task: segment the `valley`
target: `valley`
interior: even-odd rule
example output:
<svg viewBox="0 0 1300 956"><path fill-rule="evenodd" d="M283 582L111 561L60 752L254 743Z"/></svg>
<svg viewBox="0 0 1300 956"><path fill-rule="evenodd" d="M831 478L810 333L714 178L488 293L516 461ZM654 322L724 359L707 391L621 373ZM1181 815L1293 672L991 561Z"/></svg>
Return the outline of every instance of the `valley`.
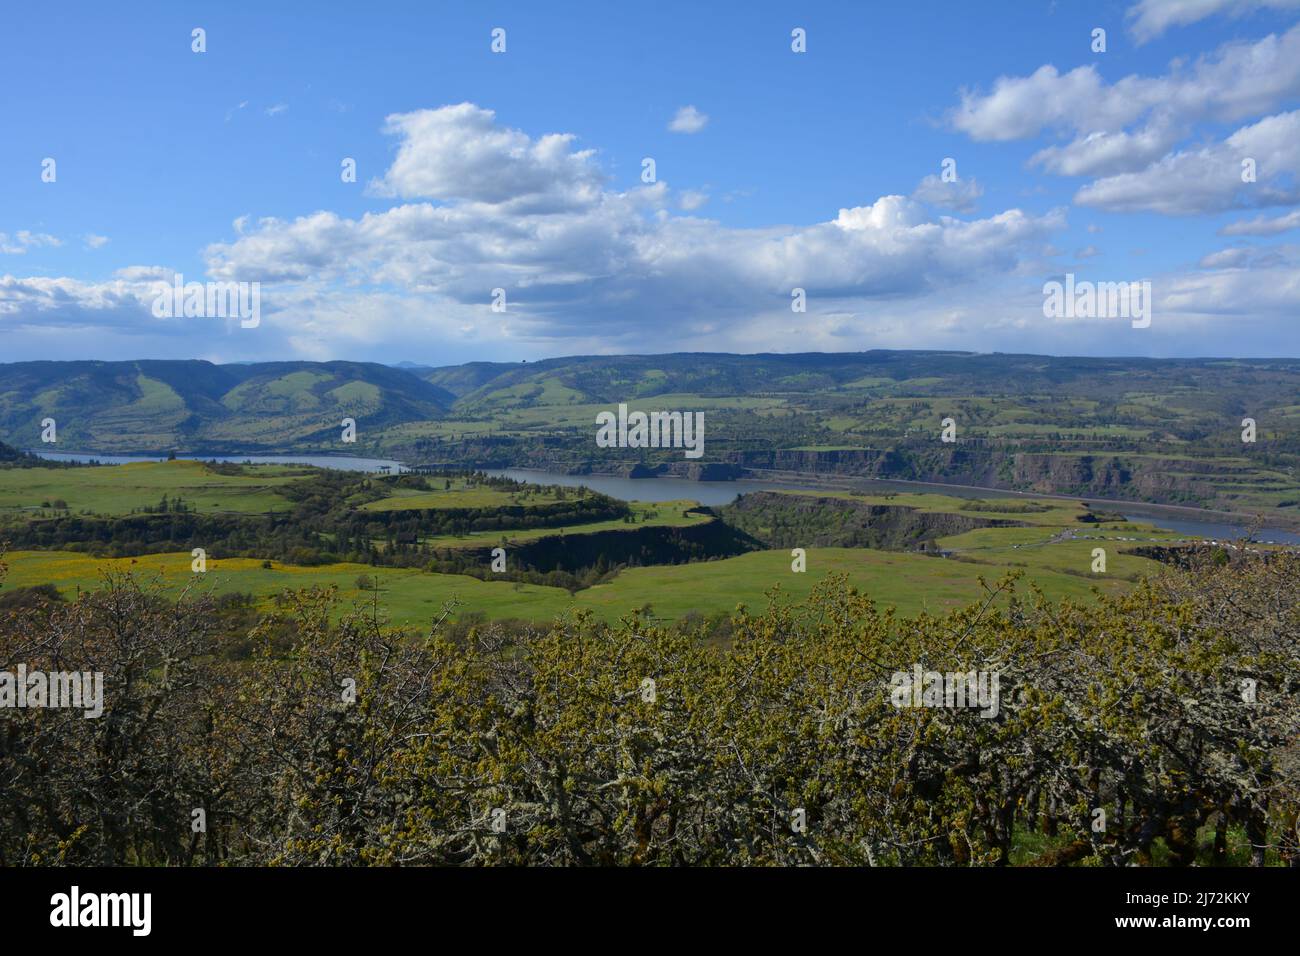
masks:
<svg viewBox="0 0 1300 956"><path fill-rule="evenodd" d="M561 473L724 480L747 477L868 478L944 483L1023 492L1179 505L1245 515L1261 514L1283 527L1300 528L1300 362L1293 360L1098 359L950 352L868 352L846 354L582 356L529 363L478 363L440 368L344 362L288 362L217 366L204 362L37 362L0 365L0 440L16 447L109 454L262 455L296 453L385 457L432 469L539 469ZM635 411L703 414L707 436L699 459L672 449L598 446L597 420L622 405ZM58 443L42 445L40 422L49 417L58 422ZM940 441L940 420L955 421L956 442ZM355 444L342 441L343 418L357 421ZM1247 418L1257 423L1245 442Z"/></svg>
<svg viewBox="0 0 1300 956"><path fill-rule="evenodd" d="M9 542L7 591L53 586L65 599L100 585L107 574L128 572L171 593L197 589L271 609L286 590L334 588L340 599L339 612L379 601L398 625L423 629L446 602L457 601L467 616L543 623L571 610L586 610L609 623L641 608L668 622L689 618L722 621L740 605L764 607L774 593L801 600L830 575L840 575L866 596L903 614L941 614L983 598L986 584L1016 572L1050 597L1088 602L1096 594L1119 594L1161 566L1146 549L1185 546L1192 538L1065 499L959 497L916 491L750 490L724 505L704 506L692 500L622 501L582 487L528 483L477 473L382 474L321 469L305 465L212 463L179 460L116 465L0 469L0 540ZM191 570L194 548L203 548L207 563L201 575ZM1108 552L1105 573L1092 571L1095 547ZM806 571L792 571L793 548L805 549ZM495 548L505 549L506 571L490 570Z"/></svg>

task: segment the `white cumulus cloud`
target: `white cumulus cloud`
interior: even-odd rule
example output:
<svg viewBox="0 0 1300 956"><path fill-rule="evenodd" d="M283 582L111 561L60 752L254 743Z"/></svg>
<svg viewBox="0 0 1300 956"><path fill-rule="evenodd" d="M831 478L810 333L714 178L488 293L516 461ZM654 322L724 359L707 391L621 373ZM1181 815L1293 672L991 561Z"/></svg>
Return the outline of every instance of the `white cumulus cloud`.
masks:
<svg viewBox="0 0 1300 956"><path fill-rule="evenodd" d="M704 129L709 120L708 116L692 105L680 107L668 125L668 129L672 132L688 134L696 133Z"/></svg>
<svg viewBox="0 0 1300 956"><path fill-rule="evenodd" d="M1159 36L1172 27L1185 26L1215 15L1224 14L1235 17L1239 17L1264 9L1285 10L1300 9L1300 0L1141 0L1127 11L1126 17L1131 21L1129 28L1140 45Z"/></svg>
<svg viewBox="0 0 1300 956"><path fill-rule="evenodd" d="M1292 205L1300 201L1300 111L1271 116L1238 130L1222 142L1193 150L1175 152L1141 170L1103 178L1081 188L1075 198L1077 203L1117 211L1147 211L1175 215L1187 215L1280 205ZM1243 181L1246 171L1243 163L1254 162L1255 181Z"/></svg>

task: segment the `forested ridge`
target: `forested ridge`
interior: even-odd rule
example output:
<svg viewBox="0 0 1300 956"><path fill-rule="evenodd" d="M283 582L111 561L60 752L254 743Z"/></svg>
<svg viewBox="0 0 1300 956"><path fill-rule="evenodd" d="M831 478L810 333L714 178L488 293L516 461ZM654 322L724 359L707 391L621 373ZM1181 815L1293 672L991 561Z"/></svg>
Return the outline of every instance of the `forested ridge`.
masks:
<svg viewBox="0 0 1300 956"><path fill-rule="evenodd" d="M630 517L628 504L586 489L540 488L481 474L456 473L457 478L488 488L515 491L524 496L555 491L560 500L484 506L366 510L358 506L379 500L396 490L432 490L449 478L435 475L404 475L382 483L358 473L314 469L305 477L278 489L289 505L287 510L262 514L202 513L189 506L182 496L162 499L129 515L76 514L63 502L48 502L48 509L9 523L2 533L14 549L73 550L108 558L203 548L212 557L250 557L279 560L305 566L347 561L381 566L420 567L429 564L436 551L422 542L424 538L482 532L573 526ZM239 473L239 466L214 464L206 466L216 472Z"/></svg>

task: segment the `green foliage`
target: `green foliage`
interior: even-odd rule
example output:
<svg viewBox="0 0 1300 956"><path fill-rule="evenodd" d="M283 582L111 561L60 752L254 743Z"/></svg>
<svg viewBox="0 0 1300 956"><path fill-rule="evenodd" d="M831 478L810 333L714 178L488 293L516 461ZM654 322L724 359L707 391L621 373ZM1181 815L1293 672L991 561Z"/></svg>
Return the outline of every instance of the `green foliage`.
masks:
<svg viewBox="0 0 1300 956"><path fill-rule="evenodd" d="M799 604L778 599L761 614L739 607L729 621L730 647L721 651L700 631L658 625L648 608L609 626L580 611L543 628L470 621L449 627L450 606L425 635L389 627L377 604L336 621L331 591L291 592L246 635L250 654L232 662L209 598L164 601L123 577L70 605L0 617L0 666L98 667L106 673L105 717L93 721L65 711L11 711L0 726L0 863L632 865L1106 865L1226 862L1217 834L1246 833L1255 865L1300 860L1294 827L1300 799L1295 696L1300 689L1300 557L1282 555L1180 571L1089 607L1019 593L1010 579L990 588L985 600L947 615L900 618L833 578ZM895 707L890 676L916 665L940 671L990 670L1001 674L1001 707L993 719L971 709ZM207 832L190 830L193 807L206 809ZM1104 830L1091 826L1098 808L1107 811ZM807 829L789 825L802 809Z"/></svg>

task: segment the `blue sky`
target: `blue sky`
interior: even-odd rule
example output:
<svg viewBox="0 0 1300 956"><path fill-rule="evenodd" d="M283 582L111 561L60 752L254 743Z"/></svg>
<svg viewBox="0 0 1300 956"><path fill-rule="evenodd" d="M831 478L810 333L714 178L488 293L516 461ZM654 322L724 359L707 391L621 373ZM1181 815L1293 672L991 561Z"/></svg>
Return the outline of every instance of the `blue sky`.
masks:
<svg viewBox="0 0 1300 956"><path fill-rule="evenodd" d="M866 348L943 348L1083 354L1294 356L1300 354L1300 258L1294 245L1300 157L1300 0L917 3L329 3L273 5L157 3L12 6L3 14L0 164L0 360L157 358L410 360L433 364L597 352L850 350ZM1044 318L1042 284L1067 272L1092 281L1151 281L1154 307L1149 329L1113 319ZM151 311L157 281L258 281L263 319L255 329L217 318L160 318ZM1247 153L1259 162L1257 183L1229 182ZM357 160L357 183L339 180L343 157ZM807 313L790 311L793 287L807 290ZM807 53L791 51L793 28L807 30ZM957 183L937 180L947 157L956 160ZM642 182L642 158L654 158L658 182ZM491 289L505 288L506 312L491 311ZM491 30L506 30L506 52L491 52ZM191 51L193 28L206 30L207 52ZM1090 49L1095 27L1106 29L1105 53ZM55 182L40 178L45 157L56 160ZM681 109L703 119L671 129Z"/></svg>

